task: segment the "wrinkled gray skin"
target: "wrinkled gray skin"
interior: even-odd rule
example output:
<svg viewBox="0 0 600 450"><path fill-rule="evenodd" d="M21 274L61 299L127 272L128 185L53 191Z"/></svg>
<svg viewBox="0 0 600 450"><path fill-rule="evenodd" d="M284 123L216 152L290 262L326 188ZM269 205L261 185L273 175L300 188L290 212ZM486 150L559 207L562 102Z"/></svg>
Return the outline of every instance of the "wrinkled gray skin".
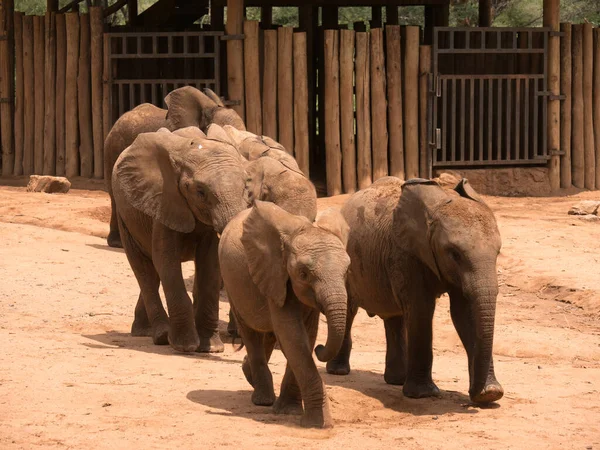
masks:
<svg viewBox="0 0 600 450"><path fill-rule="evenodd" d="M454 189L443 189L434 181L415 179L404 183L398 178L386 177L353 195L343 207L342 212L350 228L348 247L351 263L348 279L349 309L344 345L338 356L327 364L328 373L344 375L350 372L349 358L352 344L351 326L358 307L362 307L371 315L379 315L384 321L387 341L385 382L401 385L407 397L418 398L436 395L440 392L432 379L432 321L437 297L446 292L450 295L450 311L454 325L467 352L470 381L469 395L473 402L485 404L498 400L503 396L503 389L495 377L492 354L496 301L498 290L496 263L501 246L501 240L494 215L464 178Z"/></svg>
<svg viewBox="0 0 600 450"><path fill-rule="evenodd" d="M200 137L181 136L161 130L157 132L143 133L120 155L113 169L112 185L119 227L124 249L141 290L131 331L134 336L152 336L154 344L170 344L175 350L183 352L222 352L223 346L218 331L219 294L221 283L217 252L218 248L218 235L235 215L248 207L246 183L247 175L237 150L229 144L204 138L192 129L187 131ZM195 278L193 292L193 306L186 291L182 273L181 262L195 260ZM158 293L160 282L164 289L169 314L168 318Z"/></svg>
<svg viewBox="0 0 600 450"><path fill-rule="evenodd" d="M137 136L141 133L157 131L163 127L170 131L188 127L198 127L205 133L211 123L217 123L221 125L230 125L241 130L245 130L245 126L242 120L233 109L226 108L215 93L206 88L204 93L193 87L188 86L172 90L165 98L168 110L162 109L150 104L142 104L122 115L114 124L105 141L104 150L104 175L108 192L111 198L111 211L110 230L107 242L110 247L122 247L118 229L111 180L114 165L121 152L131 145Z"/></svg>
<svg viewBox="0 0 600 450"><path fill-rule="evenodd" d="M304 217L290 214L272 203L256 201L254 206L236 216L226 227L219 244L219 260L225 286L247 353L242 367L247 380L253 387L252 402L257 405L274 405L274 412L285 414L303 414L301 425L308 427L327 427L332 426L328 400L323 383L312 356L318 330L319 310L326 315L328 326L327 344L316 346L315 352L319 360L327 361L337 354L342 344L346 323L347 297L345 281L350 260L345 250L348 227L339 212L325 211L314 224ZM275 401L272 376L268 364L276 340L288 360L279 398Z"/></svg>

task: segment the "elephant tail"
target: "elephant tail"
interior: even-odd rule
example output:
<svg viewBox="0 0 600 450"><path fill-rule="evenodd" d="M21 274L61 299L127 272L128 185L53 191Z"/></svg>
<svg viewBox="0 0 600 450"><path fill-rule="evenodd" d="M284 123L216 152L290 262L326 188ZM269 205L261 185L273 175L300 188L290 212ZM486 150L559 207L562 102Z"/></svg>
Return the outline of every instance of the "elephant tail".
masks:
<svg viewBox="0 0 600 450"><path fill-rule="evenodd" d="M232 337L232 346L234 347L234 351L237 352L243 349L244 348L244 344L243 339L237 334ZM235 347L236 339L239 338L240 340L240 346L236 348Z"/></svg>

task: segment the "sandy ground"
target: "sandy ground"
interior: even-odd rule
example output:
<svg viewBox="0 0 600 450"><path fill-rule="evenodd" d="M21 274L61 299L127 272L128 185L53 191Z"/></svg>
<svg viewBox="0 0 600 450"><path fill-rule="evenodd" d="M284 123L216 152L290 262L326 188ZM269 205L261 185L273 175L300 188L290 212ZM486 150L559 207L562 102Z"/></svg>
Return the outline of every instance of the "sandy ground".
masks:
<svg viewBox="0 0 600 450"><path fill-rule="evenodd" d="M447 297L439 300L434 327L434 378L442 391L439 398L413 400L402 397L401 388L384 384L384 337L382 321L360 312L355 325L351 375L342 378L325 374L324 364L318 363L331 401L335 428L326 431L300 429L297 417L272 415L270 408L256 407L250 401L251 389L242 375L240 364L244 354L227 343L224 355L176 355L170 348L153 346L149 338L132 338L128 334L139 289L122 251L108 248L103 238L108 231L109 202L105 192L73 190L67 195L28 194L21 188L0 188L0 358L0 449L63 448L91 449L154 448L386 448L390 447L431 449L440 448L600 448L600 223L590 223L566 214L570 206L578 200L600 198L599 194L586 193L563 198L485 198L496 212L504 242L498 268L501 282L495 342L497 376L505 389L505 397L497 404L484 409L469 404L467 358L449 318ZM271 364L277 391L285 367L283 355L276 350ZM223 298L220 324L225 330L228 307ZM341 204L342 199L320 199L321 206ZM192 265L183 265L191 289ZM318 342L324 342L326 327L322 325Z"/></svg>

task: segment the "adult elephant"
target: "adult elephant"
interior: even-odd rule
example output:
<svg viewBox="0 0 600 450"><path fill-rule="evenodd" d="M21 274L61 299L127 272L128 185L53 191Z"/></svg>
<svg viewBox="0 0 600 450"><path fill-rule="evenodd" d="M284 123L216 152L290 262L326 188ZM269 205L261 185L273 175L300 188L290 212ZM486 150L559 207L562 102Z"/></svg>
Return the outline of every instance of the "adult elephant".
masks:
<svg viewBox="0 0 600 450"><path fill-rule="evenodd" d="M327 364L327 372L334 374L346 374L350 372L349 358L352 344L350 329L358 307L363 307L371 315L378 315L384 320L387 346L384 378L387 383L403 385L403 392L407 397L418 398L435 395L440 392L432 379L432 321L437 297L449 292L451 318L467 353L470 381L469 394L472 401L483 404L499 400L503 395L503 389L495 377L492 354L496 301L498 290L496 263L501 246L501 241L494 214L464 178L452 189L443 189L433 180L413 179L405 182L395 177L385 177L353 195L343 207L342 212L350 228L348 247L351 263L348 279L349 311L344 344L339 354Z"/></svg>
<svg viewBox="0 0 600 450"><path fill-rule="evenodd" d="M119 228L126 255L141 289L131 330L133 336L152 336L154 344L170 344L177 351L222 352L224 347L218 332L219 295L221 280L217 254L219 235L231 218L248 207L247 178L243 160L234 147L226 143L201 137L199 129L195 138L192 128L190 135L178 135L163 131L143 133L118 157L113 170L112 185ZM190 259L195 261L194 304L190 301L183 279L181 263ZM168 318L162 305L159 293L159 283L162 283L169 312Z"/></svg>
<svg viewBox="0 0 600 450"><path fill-rule="evenodd" d="M210 124L230 125L236 129L245 130L245 125L237 113L232 109L226 108L216 94L209 89L205 89L206 94L191 86L186 86L172 91L164 98L168 109L163 109L147 103L138 106L122 115L115 123L106 138L104 146L104 175L108 192L111 199L111 210L110 229L107 242L110 247L122 247L117 222L111 180L114 164L121 153L132 144L136 137L141 133L154 132L163 127L170 131L188 127L197 127L206 132Z"/></svg>

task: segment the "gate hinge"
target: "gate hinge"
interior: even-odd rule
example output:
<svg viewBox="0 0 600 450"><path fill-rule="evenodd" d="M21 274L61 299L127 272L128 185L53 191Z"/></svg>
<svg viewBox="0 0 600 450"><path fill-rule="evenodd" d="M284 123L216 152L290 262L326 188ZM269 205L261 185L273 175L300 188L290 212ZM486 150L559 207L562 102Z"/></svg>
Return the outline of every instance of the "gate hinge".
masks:
<svg viewBox="0 0 600 450"><path fill-rule="evenodd" d="M554 150L550 150L550 156L563 156L567 153L563 150L559 150L553 149Z"/></svg>
<svg viewBox="0 0 600 450"><path fill-rule="evenodd" d="M241 101L239 100L222 100L223 105L228 106L237 106L241 105Z"/></svg>
<svg viewBox="0 0 600 450"><path fill-rule="evenodd" d="M549 100L558 100L562 101L566 99L566 95L562 94L557 95L552 93L549 91L540 91L536 94L539 96L547 96Z"/></svg>
<svg viewBox="0 0 600 450"><path fill-rule="evenodd" d="M222 35L220 36L220 40L243 40L245 39L245 35L243 34L236 34L232 35Z"/></svg>
<svg viewBox="0 0 600 450"><path fill-rule="evenodd" d="M434 137L434 141L429 143L429 145L432 149L436 149L437 150L441 149L441 131L440 127L435 129Z"/></svg>
<svg viewBox="0 0 600 450"><path fill-rule="evenodd" d="M550 37L564 37L565 33L560 31L549 31L548 33Z"/></svg>

